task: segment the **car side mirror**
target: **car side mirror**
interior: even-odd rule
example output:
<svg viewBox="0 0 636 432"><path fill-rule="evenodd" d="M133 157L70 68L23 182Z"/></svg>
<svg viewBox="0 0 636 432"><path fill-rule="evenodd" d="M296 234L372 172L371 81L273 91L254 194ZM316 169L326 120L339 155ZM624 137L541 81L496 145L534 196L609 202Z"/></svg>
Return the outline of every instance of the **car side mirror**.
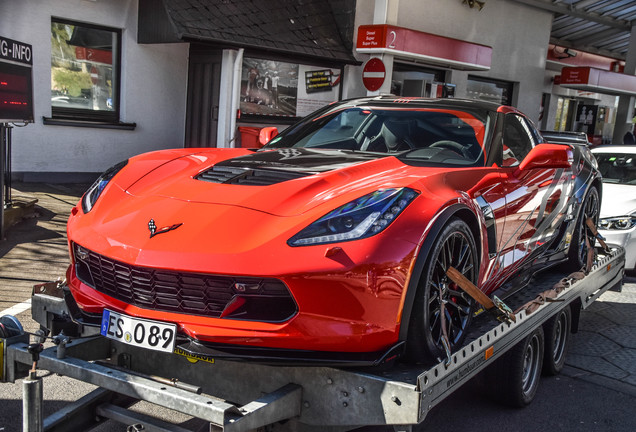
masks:
<svg viewBox="0 0 636 432"><path fill-rule="evenodd" d="M262 146L266 144L272 139L276 136L278 135L278 131L277 127L265 127L260 130L259 137L259 142Z"/></svg>
<svg viewBox="0 0 636 432"><path fill-rule="evenodd" d="M518 168L519 173L537 168L544 169L570 168L573 161L573 153L571 147L566 145L544 143L538 145L531 150L522 161Z"/></svg>

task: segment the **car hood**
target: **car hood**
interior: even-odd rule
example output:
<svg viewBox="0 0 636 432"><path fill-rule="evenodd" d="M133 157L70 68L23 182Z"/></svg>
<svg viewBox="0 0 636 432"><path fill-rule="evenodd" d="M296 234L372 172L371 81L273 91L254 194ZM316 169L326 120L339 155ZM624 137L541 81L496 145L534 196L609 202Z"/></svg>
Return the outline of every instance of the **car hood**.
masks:
<svg viewBox="0 0 636 432"><path fill-rule="evenodd" d="M237 206L281 216L292 216L301 214L325 202L354 193L359 196L381 187L402 187L422 178L422 169L418 168L418 177L413 176L415 168L406 165L393 156L335 150L291 149L278 149L245 154L236 157L236 152L211 151L187 155L166 163L147 174L126 189L128 194L140 198L167 198L189 202ZM431 171L443 171L440 167Z"/></svg>
<svg viewBox="0 0 636 432"><path fill-rule="evenodd" d="M603 183L603 194L600 214L601 218L608 217L624 216L636 213L636 185L627 185L621 184Z"/></svg>

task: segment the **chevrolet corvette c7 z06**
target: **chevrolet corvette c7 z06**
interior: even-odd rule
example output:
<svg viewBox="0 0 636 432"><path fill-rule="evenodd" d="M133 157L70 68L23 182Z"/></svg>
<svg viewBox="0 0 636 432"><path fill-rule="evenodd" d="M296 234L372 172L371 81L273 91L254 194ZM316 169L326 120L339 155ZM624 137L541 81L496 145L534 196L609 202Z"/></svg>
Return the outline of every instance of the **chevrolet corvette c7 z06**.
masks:
<svg viewBox="0 0 636 432"><path fill-rule="evenodd" d="M514 108L476 101L409 99L382 96L345 101L330 105L284 130L261 149L186 148L153 152L133 157L106 171L84 195L67 222L71 261L66 280L77 308L76 320L99 325L105 336L151 349L266 362L321 363L344 365L374 365L399 356L423 362L443 356L445 340L452 351L461 346L475 310L473 300L446 276L451 265L488 295L496 292L502 298L525 285L535 270L568 260L573 269L582 267L585 257L586 218L598 219L602 180L586 145L547 144L528 118Z"/></svg>

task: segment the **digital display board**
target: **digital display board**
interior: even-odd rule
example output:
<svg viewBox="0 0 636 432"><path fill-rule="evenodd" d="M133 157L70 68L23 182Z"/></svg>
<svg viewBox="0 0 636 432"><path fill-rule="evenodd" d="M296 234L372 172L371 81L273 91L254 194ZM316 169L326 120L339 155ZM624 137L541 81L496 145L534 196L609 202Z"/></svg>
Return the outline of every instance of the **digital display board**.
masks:
<svg viewBox="0 0 636 432"><path fill-rule="evenodd" d="M18 121L32 122L34 120L33 107L31 46L23 43L0 37L0 123Z"/></svg>

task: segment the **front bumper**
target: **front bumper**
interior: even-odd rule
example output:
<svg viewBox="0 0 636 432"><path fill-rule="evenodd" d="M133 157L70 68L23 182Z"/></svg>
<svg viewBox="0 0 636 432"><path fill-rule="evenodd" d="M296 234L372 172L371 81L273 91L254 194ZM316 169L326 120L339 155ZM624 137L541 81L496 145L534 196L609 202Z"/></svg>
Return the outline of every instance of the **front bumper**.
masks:
<svg viewBox="0 0 636 432"><path fill-rule="evenodd" d="M636 269L636 226L628 230L606 230L598 229L599 233L605 238L606 243L622 247L625 251L625 270L632 270Z"/></svg>
<svg viewBox="0 0 636 432"><path fill-rule="evenodd" d="M336 352L269 348L204 342L180 333L177 339L177 343L174 353L197 359L205 358L211 362L216 358L255 362L262 364L293 365L309 366L314 365L325 365L343 367L379 366L401 356L404 350L404 342L397 342L386 349L370 352ZM32 318L54 336L62 332L68 336L78 338L98 336L100 333L101 315L87 313L81 310L75 301L67 285L53 282L35 286L32 298Z"/></svg>

